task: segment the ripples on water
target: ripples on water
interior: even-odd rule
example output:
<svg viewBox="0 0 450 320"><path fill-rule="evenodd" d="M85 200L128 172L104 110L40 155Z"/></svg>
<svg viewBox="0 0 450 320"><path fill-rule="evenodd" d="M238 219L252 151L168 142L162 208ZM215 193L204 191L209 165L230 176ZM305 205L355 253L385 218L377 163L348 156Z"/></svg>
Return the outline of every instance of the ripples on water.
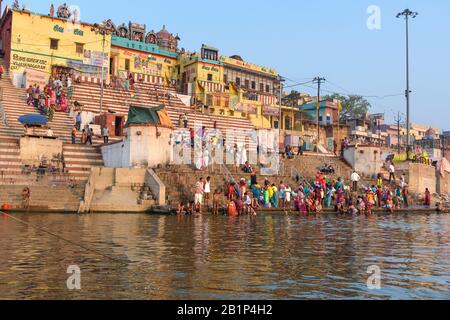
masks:
<svg viewBox="0 0 450 320"><path fill-rule="evenodd" d="M339 217L332 215L318 217L266 216L234 218L205 216L200 218L138 215L17 215L33 225L43 226L62 237L99 251L124 263L114 262L95 253L86 251L5 217L0 217L0 299L410 299L450 299L450 220L448 215L407 215L364 217ZM367 288L367 268L372 265L380 266L382 273L382 290L372 291ZM66 286L68 275L66 271L69 265L78 265L81 269L81 291L69 291Z"/></svg>

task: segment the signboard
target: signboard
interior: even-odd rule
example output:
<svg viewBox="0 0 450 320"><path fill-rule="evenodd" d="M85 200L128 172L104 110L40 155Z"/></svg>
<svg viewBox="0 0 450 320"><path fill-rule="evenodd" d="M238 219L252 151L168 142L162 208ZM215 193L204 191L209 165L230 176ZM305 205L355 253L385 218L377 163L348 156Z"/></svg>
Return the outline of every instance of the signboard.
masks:
<svg viewBox="0 0 450 320"><path fill-rule="evenodd" d="M37 71L32 69L26 69L24 73L25 79L24 78L25 84L25 88L29 88L29 87L34 85L35 84L41 87L41 88L46 87L44 86L48 84L49 75L46 73L41 71Z"/></svg>
<svg viewBox="0 0 450 320"><path fill-rule="evenodd" d="M20 53L15 53L12 55L11 64L11 71L17 71L22 69L31 70L31 69L44 71L48 69L49 65L49 63L48 59L35 58L35 57L27 55Z"/></svg>
<svg viewBox="0 0 450 320"><path fill-rule="evenodd" d="M252 105L236 104L234 107L234 111L239 112L243 112L249 114L257 114L257 107Z"/></svg>
<svg viewBox="0 0 450 320"><path fill-rule="evenodd" d="M103 67L101 66L108 68L109 62L108 55L105 51L104 55L102 52L89 50L85 49L84 52L83 59L83 63L87 65L97 66L98 67Z"/></svg>
<svg viewBox="0 0 450 320"><path fill-rule="evenodd" d="M277 71L273 69L260 66L242 61L230 58L225 56L221 56L220 59L221 62L232 65L247 69L258 72L267 74L273 76L277 76L278 72Z"/></svg>
<svg viewBox="0 0 450 320"><path fill-rule="evenodd" d="M72 68L75 71L80 75L82 75L92 77L99 77L101 74L101 67L97 66L90 65L84 64L78 61L72 60L67 60L66 65L68 68ZM106 72L105 75L106 77Z"/></svg>
<svg viewBox="0 0 450 320"><path fill-rule="evenodd" d="M270 116L279 117L280 115L280 109L275 107L267 106L263 106L262 108L262 112L263 116Z"/></svg>

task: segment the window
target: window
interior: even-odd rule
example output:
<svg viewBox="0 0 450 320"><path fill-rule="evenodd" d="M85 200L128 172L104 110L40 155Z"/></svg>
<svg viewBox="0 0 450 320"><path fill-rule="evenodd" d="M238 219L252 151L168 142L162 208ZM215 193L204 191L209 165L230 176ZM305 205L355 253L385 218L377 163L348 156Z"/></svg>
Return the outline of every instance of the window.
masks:
<svg viewBox="0 0 450 320"><path fill-rule="evenodd" d="M256 90L256 82L254 81L252 81L251 86L252 90Z"/></svg>
<svg viewBox="0 0 450 320"><path fill-rule="evenodd" d="M270 93L270 86L268 85L266 85L266 93Z"/></svg>
<svg viewBox="0 0 450 320"><path fill-rule="evenodd" d="M224 79L223 77L224 81L223 79L224 83L228 83L228 77L225 73L224 75Z"/></svg>
<svg viewBox="0 0 450 320"><path fill-rule="evenodd" d="M130 60L129 59L125 59L125 69L126 71L130 71Z"/></svg>
<svg viewBox="0 0 450 320"><path fill-rule="evenodd" d="M220 108L221 102L221 97L219 96L215 96L215 101L214 106L219 106Z"/></svg>
<svg viewBox="0 0 450 320"><path fill-rule="evenodd" d="M212 74L208 74L207 76L207 80L209 81L213 81L213 75Z"/></svg>
<svg viewBox="0 0 450 320"><path fill-rule="evenodd" d="M241 80L238 76L236 79L236 83L237 85L241 85Z"/></svg>
<svg viewBox="0 0 450 320"><path fill-rule="evenodd" d="M279 121L278 120L274 120L273 123L273 129L279 129Z"/></svg>
<svg viewBox="0 0 450 320"><path fill-rule="evenodd" d="M292 130L291 123L291 117L286 117L285 120L285 129L288 130Z"/></svg>
<svg viewBox="0 0 450 320"><path fill-rule="evenodd" d="M58 50L58 48L59 40L57 39L50 39L50 49L54 50Z"/></svg>
<svg viewBox="0 0 450 320"><path fill-rule="evenodd" d="M250 81L249 80L245 80L245 86L243 86L247 89L248 89L250 85Z"/></svg>
<svg viewBox="0 0 450 320"><path fill-rule="evenodd" d="M224 105L227 109L230 105L229 103L230 101L229 96L225 96L224 101Z"/></svg>
<svg viewBox="0 0 450 320"><path fill-rule="evenodd" d="M213 100L212 102L213 98L212 95L207 95L206 98L206 105L208 106L212 106L213 102Z"/></svg>
<svg viewBox="0 0 450 320"><path fill-rule="evenodd" d="M260 83L260 92L264 92L264 84L262 83Z"/></svg>
<svg viewBox="0 0 450 320"><path fill-rule="evenodd" d="M76 43L76 53L79 54L83 54L84 50L84 44L80 43Z"/></svg>

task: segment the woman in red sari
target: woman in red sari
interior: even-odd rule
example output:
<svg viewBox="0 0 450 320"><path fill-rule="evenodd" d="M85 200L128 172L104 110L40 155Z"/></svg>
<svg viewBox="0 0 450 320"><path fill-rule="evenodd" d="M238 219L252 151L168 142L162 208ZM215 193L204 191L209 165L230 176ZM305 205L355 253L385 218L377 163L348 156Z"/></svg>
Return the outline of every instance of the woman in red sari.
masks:
<svg viewBox="0 0 450 320"><path fill-rule="evenodd" d="M67 110L67 100L66 96L64 92L61 93L60 102L60 111L62 112L66 112Z"/></svg>

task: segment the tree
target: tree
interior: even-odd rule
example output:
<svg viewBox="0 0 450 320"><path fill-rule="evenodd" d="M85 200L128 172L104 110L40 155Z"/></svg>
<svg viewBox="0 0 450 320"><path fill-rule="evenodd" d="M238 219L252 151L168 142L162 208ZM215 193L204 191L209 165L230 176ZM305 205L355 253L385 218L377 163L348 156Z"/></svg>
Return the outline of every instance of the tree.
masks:
<svg viewBox="0 0 450 320"><path fill-rule="evenodd" d="M354 118L359 118L364 117L371 108L371 104L364 97L356 95L344 96L338 94L329 95L324 97L324 99L329 100L333 100L335 99L341 101L342 105L342 109L340 112L340 120L343 121Z"/></svg>

